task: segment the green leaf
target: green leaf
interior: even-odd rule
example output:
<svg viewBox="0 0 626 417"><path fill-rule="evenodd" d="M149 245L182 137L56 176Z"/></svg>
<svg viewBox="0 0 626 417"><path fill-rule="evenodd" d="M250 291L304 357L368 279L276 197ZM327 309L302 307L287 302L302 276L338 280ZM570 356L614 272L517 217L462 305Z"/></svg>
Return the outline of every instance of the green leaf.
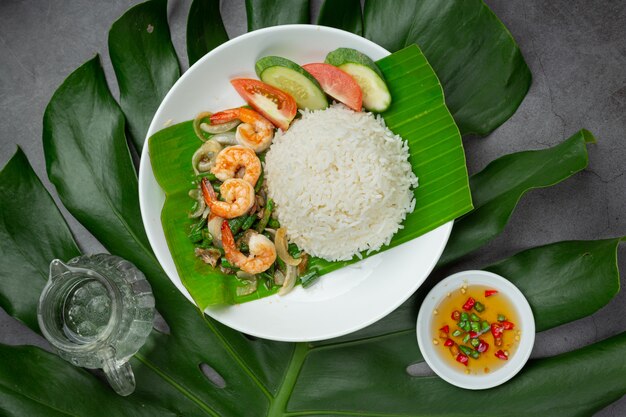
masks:
<svg viewBox="0 0 626 417"><path fill-rule="evenodd" d="M161 416L178 416L173 410L164 409L157 404L141 401L134 397L121 397L107 387L106 382L98 379L84 369L72 366L57 356L32 346L8 346L0 344L0 409L0 414L8 416L37 416L56 417L79 416L144 416L148 417Z"/></svg>
<svg viewBox="0 0 626 417"><path fill-rule="evenodd" d="M245 0L246 7L248 31L251 31L266 27L289 24L308 24L310 12L310 0L291 0L287 1L273 0Z"/></svg>
<svg viewBox="0 0 626 417"><path fill-rule="evenodd" d="M149 0L130 9L112 25L108 40L109 52L120 90L120 103L126 117L131 138L137 150L141 151L146 134L154 114L166 94L180 76L180 70L177 56L171 41L167 17L167 0Z"/></svg>
<svg viewBox="0 0 626 417"><path fill-rule="evenodd" d="M418 43L436 72L444 87L447 103L463 135L470 134L486 135L503 123L513 114L525 96L531 84L531 74L516 43L504 25L481 0L467 0L461 1L395 0L392 7L387 0L366 0L364 10L364 31L365 37L393 52L413 43Z"/></svg>
<svg viewBox="0 0 626 417"><path fill-rule="evenodd" d="M587 143L596 143L593 136L588 130L581 130L559 145L543 150L518 152L498 158L481 171L470 178L470 184L475 209L456 221L446 248L440 260L439 265L451 263L484 245L502 232L521 197L529 190L553 186L585 168L588 164Z"/></svg>
<svg viewBox="0 0 626 417"><path fill-rule="evenodd" d="M514 379L496 388L479 391L466 390L453 387L436 376L411 377L404 372L407 365L424 361L417 350L414 331L410 331L352 343L321 347L309 352L298 374L298 379L286 409L292 415L336 416L341 415L389 417L406 416L437 416L458 417L472 415L526 417L530 415L557 417L588 416L622 397L626 391L626 362L623 358L626 347L626 332L622 334L573 352L550 358L531 360Z"/></svg>
<svg viewBox="0 0 626 417"><path fill-rule="evenodd" d="M319 16L317 22L318 25L330 26L354 33L358 35L362 36L363 32L363 20L360 0L325 0L321 7Z"/></svg>
<svg viewBox="0 0 626 417"><path fill-rule="evenodd" d="M524 251L504 261L491 266L486 269L504 277L511 277L511 281L520 289L528 299L535 314L537 332L557 326L565 320L573 321L590 315L609 302L619 292L619 271L617 263L617 248L621 239L608 239L593 241L576 241L560 242ZM562 299L579 299L575 306L560 303ZM611 279L597 279L597 277L611 277Z"/></svg>
<svg viewBox="0 0 626 417"><path fill-rule="evenodd" d="M464 155L460 134L444 103L441 87L435 75L417 46L413 45L380 60L378 64L385 77L393 98L391 108L383 114L388 127L408 141L410 151L410 162L415 173L419 178L420 185L415 191L416 209L406 217L403 229L394 236L391 243L385 250L415 238L467 212L472 207ZM188 196L193 176L190 164L191 158L201 143L194 135L190 121L159 131L149 139L151 163L156 179L167 195L161 217L165 235L180 277L199 307L203 309L208 305L248 301L269 295L277 291L263 288L248 296L236 296L237 279L212 268L193 255L194 247L187 235L191 222L186 215L193 202ZM310 267L321 275L335 270L355 261L345 262L328 262L314 257L310 262Z"/></svg>
<svg viewBox="0 0 626 417"><path fill-rule="evenodd" d="M221 17L219 6L219 0L194 0L191 5L188 16L186 37L188 61L190 66L210 51L224 42L228 41L228 36Z"/></svg>
<svg viewBox="0 0 626 417"><path fill-rule="evenodd" d="M108 89L99 58L95 57L81 66L64 81L54 94L44 113L43 142L48 176L57 189L60 198L71 213L112 251L120 253L147 273L158 269L144 231L139 210L137 191L137 178L126 142L123 115Z"/></svg>
<svg viewBox="0 0 626 417"><path fill-rule="evenodd" d="M47 191L35 174L22 150L18 148L14 155L0 173L0 250L2 261L0 265L0 305L6 312L33 329L38 329L36 305L40 294L48 278L48 264L54 257L66 260L78 255L79 251L64 220Z"/></svg>

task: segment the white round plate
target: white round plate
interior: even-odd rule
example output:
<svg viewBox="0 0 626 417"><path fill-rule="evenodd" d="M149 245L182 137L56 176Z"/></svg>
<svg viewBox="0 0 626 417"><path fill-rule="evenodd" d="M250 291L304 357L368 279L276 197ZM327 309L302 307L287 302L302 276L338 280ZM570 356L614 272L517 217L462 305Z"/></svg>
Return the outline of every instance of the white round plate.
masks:
<svg viewBox="0 0 626 417"><path fill-rule="evenodd" d="M431 290L422 304L418 316L416 327L418 343L422 355L429 366L436 374L449 383L462 388L474 390L488 389L502 384L517 374L527 362L533 348L535 337L535 325L533 313L528 302L520 290L509 281L499 275L490 272L477 270L471 270L453 274L442 281ZM441 347L433 345L432 325L433 311L450 292L459 289L463 284L488 286L507 296L515 307L519 323L515 323L517 329L522 331L520 341L516 351L502 367L490 373L480 375L466 374L446 363L435 349ZM489 348L491 353L495 353L495 345Z"/></svg>
<svg viewBox="0 0 626 417"><path fill-rule="evenodd" d="M283 297L273 296L240 305L207 308L206 313L226 325L253 336L282 341L311 341L332 338L356 331L382 318L401 304L422 284L437 262L447 242L452 226L451 222L403 245L322 277L318 283L306 290L298 286L293 292ZM179 79L166 96L157 111L148 131L148 138L168 124L192 119L200 111L215 111L243 105L243 101L228 82L237 77L255 77L254 66L257 59L267 55L283 56L301 64L323 61L327 53L339 47L355 48L376 60L388 55L388 51L366 39L341 30L311 25L287 25L258 30L233 39L216 48L197 62ZM143 147L139 175L139 191L141 212L147 235L158 260L176 287L191 301L191 297L181 281L166 242L160 218L165 196L153 175L147 146Z"/></svg>

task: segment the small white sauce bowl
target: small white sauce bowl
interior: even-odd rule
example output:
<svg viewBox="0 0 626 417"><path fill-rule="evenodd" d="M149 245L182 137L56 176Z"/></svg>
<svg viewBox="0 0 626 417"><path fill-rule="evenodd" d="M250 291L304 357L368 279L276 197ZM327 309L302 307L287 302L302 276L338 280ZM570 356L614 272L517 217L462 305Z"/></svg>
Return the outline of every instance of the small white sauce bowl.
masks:
<svg viewBox="0 0 626 417"><path fill-rule="evenodd" d="M478 390L492 388L502 384L517 374L527 362L531 353L535 338L535 325L533 313L527 300L517 287L504 278L491 272L476 270L471 270L453 274L442 281L431 290L422 304L418 315L416 329L418 344L425 361L436 374L448 383L465 389ZM464 285L470 286L477 285L490 287L507 296L516 310L519 322L516 326L521 332L521 337L516 351L503 366L487 374L467 374L455 367L450 366L435 349L441 349L441 345L434 345L432 340L438 336L432 334L432 321L434 316L433 312L449 293L462 287ZM493 354L495 346L491 346L489 354Z"/></svg>

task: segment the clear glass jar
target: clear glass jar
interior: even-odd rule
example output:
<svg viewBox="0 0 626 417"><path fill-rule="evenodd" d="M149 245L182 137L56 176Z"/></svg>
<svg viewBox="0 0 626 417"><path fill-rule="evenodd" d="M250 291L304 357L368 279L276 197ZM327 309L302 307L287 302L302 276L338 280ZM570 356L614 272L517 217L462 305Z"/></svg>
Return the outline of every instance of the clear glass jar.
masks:
<svg viewBox="0 0 626 417"><path fill-rule="evenodd" d="M102 368L114 390L121 395L128 395L135 390L134 374L128 361L143 345L153 326L155 304L150 285L142 272L131 263L119 257L107 254L79 256L65 263L57 259L51 262L49 280L40 297L38 308L38 322L43 334L60 356L75 365L87 368Z"/></svg>

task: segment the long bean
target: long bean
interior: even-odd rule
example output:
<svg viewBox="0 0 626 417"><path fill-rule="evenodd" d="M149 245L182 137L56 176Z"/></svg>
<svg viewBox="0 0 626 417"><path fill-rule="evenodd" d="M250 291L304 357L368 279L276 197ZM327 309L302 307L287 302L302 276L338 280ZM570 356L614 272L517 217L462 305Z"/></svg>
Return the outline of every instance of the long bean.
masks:
<svg viewBox="0 0 626 417"><path fill-rule="evenodd" d="M245 220L242 224L241 229L241 231L245 231L249 229L253 224L257 218L256 215L248 215Z"/></svg>
<svg viewBox="0 0 626 417"><path fill-rule="evenodd" d="M192 226L188 235L189 239L194 243L201 241L203 238L202 232L204 227L205 227L207 220L205 219L200 219L200 221L199 221Z"/></svg>
<svg viewBox="0 0 626 417"><path fill-rule="evenodd" d="M241 216L228 220L228 222L229 226L233 235L237 234L239 232L247 218L247 216Z"/></svg>
<svg viewBox="0 0 626 417"><path fill-rule="evenodd" d="M272 199L268 199L268 200L264 210L263 218L261 219L257 225L256 230L257 232L262 233L265 229L270 219L271 213L273 209L274 205L274 203Z"/></svg>
<svg viewBox="0 0 626 417"><path fill-rule="evenodd" d="M262 170L255 186L255 191L257 194L260 190L262 186L264 179L264 170Z"/></svg>

